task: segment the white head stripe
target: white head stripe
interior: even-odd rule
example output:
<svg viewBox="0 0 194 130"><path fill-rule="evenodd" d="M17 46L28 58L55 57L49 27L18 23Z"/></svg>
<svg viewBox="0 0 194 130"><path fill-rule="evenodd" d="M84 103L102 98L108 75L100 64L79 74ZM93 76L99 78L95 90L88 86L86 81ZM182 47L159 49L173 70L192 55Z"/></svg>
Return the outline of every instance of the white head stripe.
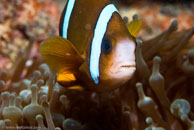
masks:
<svg viewBox="0 0 194 130"><path fill-rule="evenodd" d="M114 12L119 12L113 4L108 4L110 5L105 6L100 15L96 24L95 30L94 31L94 35L91 46L90 62L90 66L89 67L91 76L95 83L96 84L100 83L99 82L99 60L101 52L101 46L102 40L106 32L109 20L110 20Z"/></svg>
<svg viewBox="0 0 194 130"><path fill-rule="evenodd" d="M67 4L66 12L64 18L62 28L63 28L62 32L63 30L62 34L62 37L65 38L67 38L67 32L68 28L71 15L75 2L75 0L69 0Z"/></svg>

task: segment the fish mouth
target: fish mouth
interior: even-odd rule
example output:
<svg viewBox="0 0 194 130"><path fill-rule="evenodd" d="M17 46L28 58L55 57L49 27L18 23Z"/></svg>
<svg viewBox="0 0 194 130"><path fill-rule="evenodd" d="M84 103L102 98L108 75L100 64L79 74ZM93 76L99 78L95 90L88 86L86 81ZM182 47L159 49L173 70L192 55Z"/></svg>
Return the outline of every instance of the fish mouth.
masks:
<svg viewBox="0 0 194 130"><path fill-rule="evenodd" d="M123 62L118 62L113 64L110 71L112 72L110 73L116 74L114 73L119 73L125 71L127 72L131 70L132 69L133 71L136 67L136 65L135 61L121 61Z"/></svg>
<svg viewBox="0 0 194 130"><path fill-rule="evenodd" d="M135 67L135 65L122 65L119 67L126 68Z"/></svg>

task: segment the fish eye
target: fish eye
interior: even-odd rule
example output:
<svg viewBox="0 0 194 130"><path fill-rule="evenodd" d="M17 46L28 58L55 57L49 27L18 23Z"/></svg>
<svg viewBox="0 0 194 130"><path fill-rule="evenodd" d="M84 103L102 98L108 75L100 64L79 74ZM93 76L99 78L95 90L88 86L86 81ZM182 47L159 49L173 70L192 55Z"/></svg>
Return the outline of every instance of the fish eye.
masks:
<svg viewBox="0 0 194 130"><path fill-rule="evenodd" d="M111 52L112 50L112 44L110 40L108 39L103 39L102 44L102 49L105 54L107 54Z"/></svg>

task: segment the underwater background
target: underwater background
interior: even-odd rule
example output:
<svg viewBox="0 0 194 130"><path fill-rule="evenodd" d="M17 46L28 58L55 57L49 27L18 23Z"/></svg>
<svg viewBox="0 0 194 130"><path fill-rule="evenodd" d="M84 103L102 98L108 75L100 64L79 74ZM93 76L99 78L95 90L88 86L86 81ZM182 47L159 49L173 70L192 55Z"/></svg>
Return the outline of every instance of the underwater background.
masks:
<svg viewBox="0 0 194 130"><path fill-rule="evenodd" d="M126 25L127 26L137 15L143 22L141 30L137 37L138 39L136 50L136 71L133 77L123 86L113 91L101 93L97 92L71 89L67 89L57 83L55 75L44 62L38 50L41 42L50 37L58 35L58 26L61 13L65 5L66 0L0 0L0 105L0 130L16 130L14 129L24 130L32 129L45 130L127 130L194 130L194 35L194 2L181 0L152 0L148 1L142 0L136 2L132 0L117 0L113 1L118 9Z"/></svg>

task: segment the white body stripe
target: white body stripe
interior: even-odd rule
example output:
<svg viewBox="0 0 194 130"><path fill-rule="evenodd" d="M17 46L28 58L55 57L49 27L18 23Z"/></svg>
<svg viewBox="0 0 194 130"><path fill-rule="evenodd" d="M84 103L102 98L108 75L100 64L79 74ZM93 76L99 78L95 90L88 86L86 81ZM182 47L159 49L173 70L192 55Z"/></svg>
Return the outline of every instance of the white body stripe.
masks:
<svg viewBox="0 0 194 130"><path fill-rule="evenodd" d="M71 15L75 2L75 0L69 0L67 4L66 12L65 13L62 27L63 29L62 36L63 38L67 38L67 32L68 28Z"/></svg>
<svg viewBox="0 0 194 130"><path fill-rule="evenodd" d="M96 24L95 30L94 31L94 35L91 46L90 62L90 66L89 67L91 76L95 83L96 84L100 83L99 82L99 62L101 51L101 47L102 41L107 29L108 23L112 16L114 12L119 12L113 4L108 4L110 5L105 6L100 15Z"/></svg>

